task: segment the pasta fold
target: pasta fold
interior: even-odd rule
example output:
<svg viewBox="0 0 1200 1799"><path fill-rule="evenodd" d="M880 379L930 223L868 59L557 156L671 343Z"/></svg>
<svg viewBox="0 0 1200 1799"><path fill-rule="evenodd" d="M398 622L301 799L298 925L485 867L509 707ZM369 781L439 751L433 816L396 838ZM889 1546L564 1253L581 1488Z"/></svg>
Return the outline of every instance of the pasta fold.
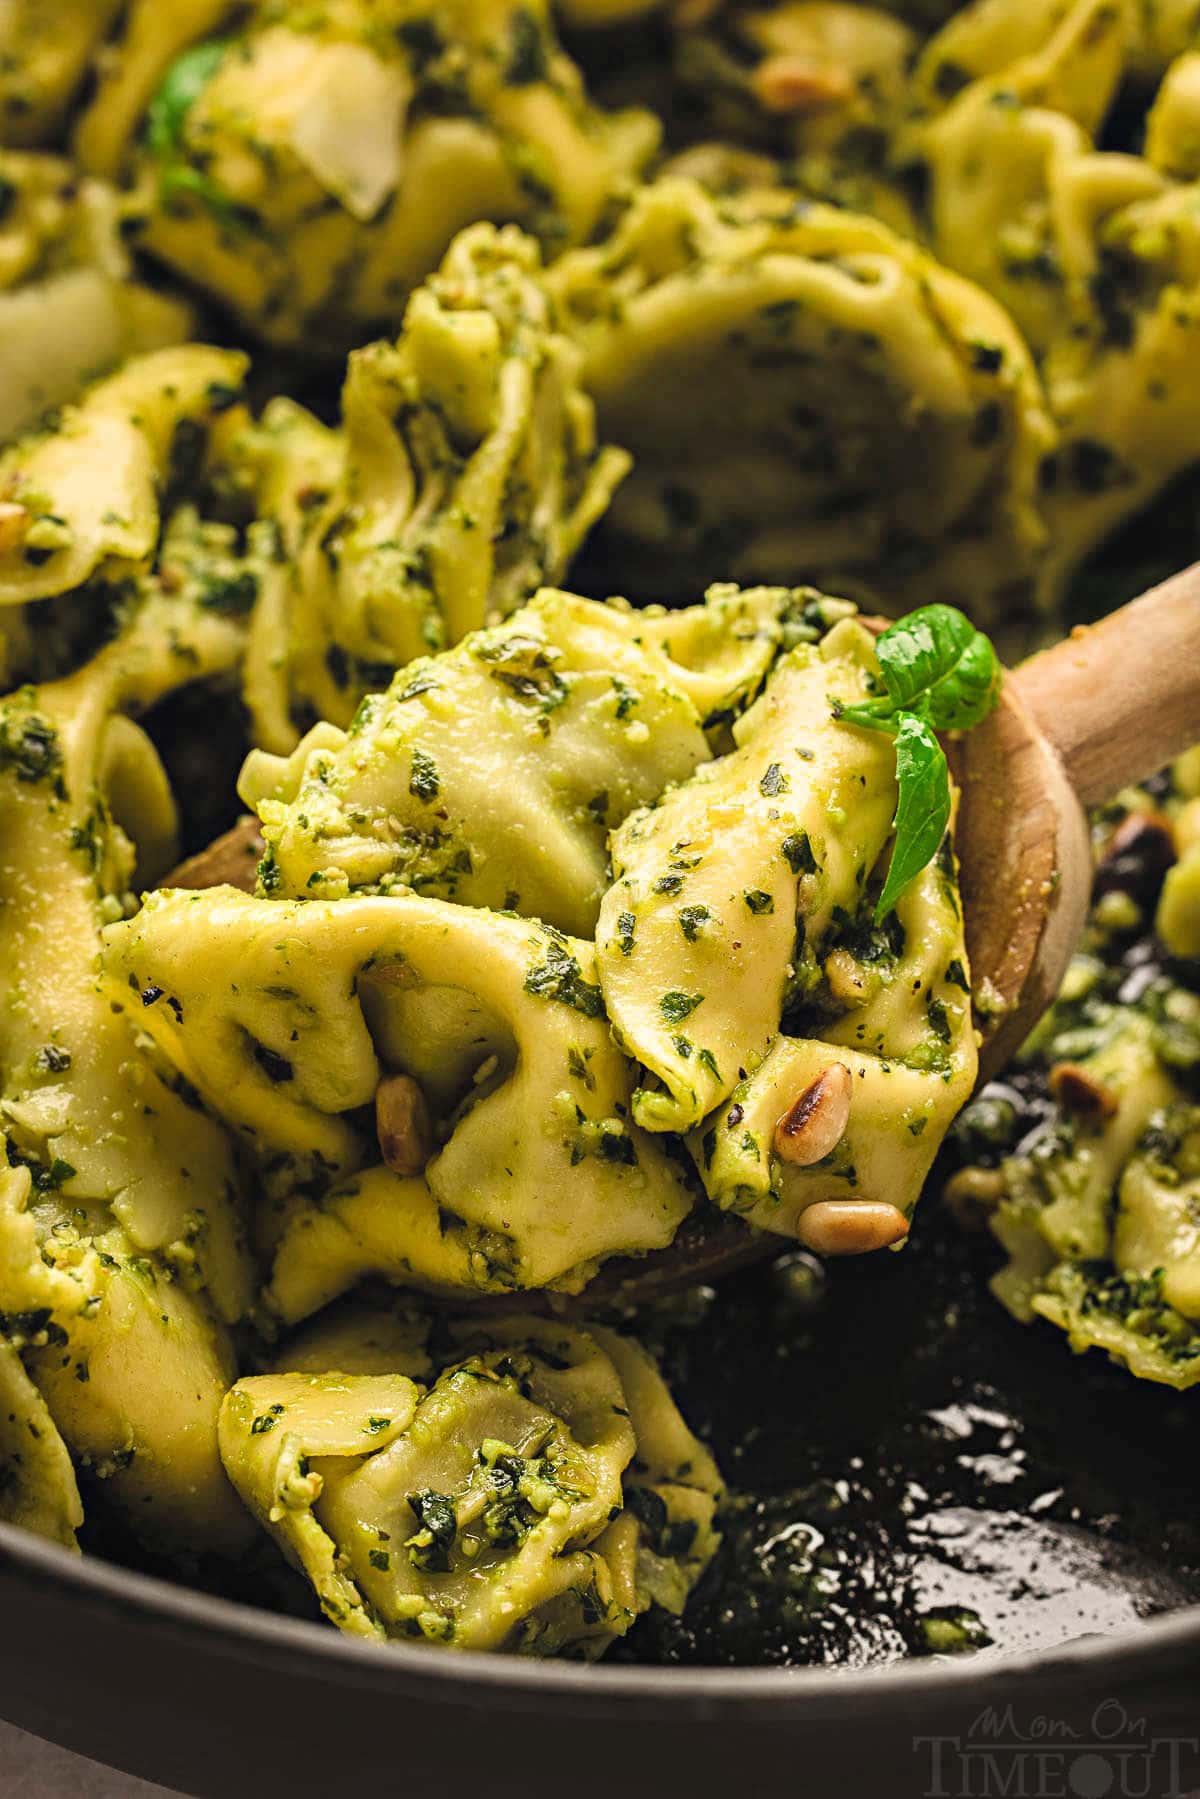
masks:
<svg viewBox="0 0 1200 1799"><path fill-rule="evenodd" d="M606 539L648 594L677 591L680 565L744 580L803 579L895 608L913 599L965 601L981 619L1004 615L1029 586L1045 536L1037 505L1038 464L1053 441L1038 380L1024 342L996 303L876 220L805 202L783 188L750 188L719 203L693 181L674 177L642 190L605 243L562 256L545 277L562 326L584 349L584 385L595 398L601 428L632 451L636 467L614 499Z"/></svg>
<svg viewBox="0 0 1200 1799"><path fill-rule="evenodd" d="M801 613L805 597L778 590L715 590L706 605L661 617L546 590L502 625L470 635L456 650L412 664L397 675L387 693L365 698L347 734L318 724L288 761L255 753L242 771L240 794L259 814L267 847L259 885L270 898L325 898L409 888L431 897L534 916L574 936L592 936L608 877L608 835L634 810L693 773L712 753L705 723L714 734L756 693L791 614Z"/></svg>
<svg viewBox="0 0 1200 1799"><path fill-rule="evenodd" d="M260 1521L311 1580L324 1614L353 1635L522 1653L597 1656L654 1600L678 1610L716 1545L712 1517L721 1482L712 1459L686 1428L650 1358L612 1333L521 1318L456 1330L457 1343L426 1390L401 1375L277 1374L241 1381L222 1409L222 1448L231 1476Z"/></svg>
<svg viewBox="0 0 1200 1799"><path fill-rule="evenodd" d="M665 1246L693 1202L684 1178L661 1148L628 1121L633 1075L608 1033L592 947L540 924L411 895L276 902L219 890L151 894L139 914L108 932L103 987L114 1001L134 1004L169 1061L254 1151L274 1207L271 1301L286 1319L304 1317L369 1273L434 1290L582 1286L601 1259ZM415 1082L432 1118L432 1138L405 1174L382 1164L388 1076ZM376 1136L361 1110L376 1105Z"/></svg>
<svg viewBox="0 0 1200 1799"><path fill-rule="evenodd" d="M412 296L398 341L377 343L353 353L343 397L344 432L332 433L286 399L269 404L260 424L233 446L232 456L254 492L260 530L274 537L274 551L251 626L245 687L258 741L268 750L289 752L298 741L297 719L349 725L365 692L386 685L395 669L517 609L540 585L560 577L629 465L622 451L597 445L593 407L579 384L579 353L553 327L538 281L540 255L529 237L484 225L460 235L439 272Z"/></svg>

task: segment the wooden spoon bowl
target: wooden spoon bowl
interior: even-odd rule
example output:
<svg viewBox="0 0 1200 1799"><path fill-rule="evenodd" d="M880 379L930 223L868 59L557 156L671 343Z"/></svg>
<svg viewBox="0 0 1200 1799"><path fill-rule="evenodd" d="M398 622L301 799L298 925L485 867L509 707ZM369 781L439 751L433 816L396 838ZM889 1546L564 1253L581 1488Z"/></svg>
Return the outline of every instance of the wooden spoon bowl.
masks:
<svg viewBox="0 0 1200 1799"><path fill-rule="evenodd" d="M1087 810L1152 774L1200 739L1200 565L1195 565L1093 627L1083 628L1005 676L999 705L989 719L949 746L962 796L957 832L966 938L980 1039L980 1082L992 1078L1015 1053L1058 990L1083 930L1091 894L1092 868ZM607 1264L586 1289L585 1303L634 1303L702 1281L795 1246L786 1237L754 1232L735 1218L695 1213L666 1250ZM232 831L178 869L163 884L196 888L226 883L251 891L261 843L256 819L243 819ZM880 630L888 621L865 621Z"/></svg>

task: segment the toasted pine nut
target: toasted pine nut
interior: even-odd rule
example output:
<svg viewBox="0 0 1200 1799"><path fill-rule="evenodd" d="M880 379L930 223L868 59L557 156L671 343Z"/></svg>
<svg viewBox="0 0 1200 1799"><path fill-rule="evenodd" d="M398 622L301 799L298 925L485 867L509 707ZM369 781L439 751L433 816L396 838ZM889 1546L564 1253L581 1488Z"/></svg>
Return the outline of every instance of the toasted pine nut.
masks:
<svg viewBox="0 0 1200 1799"><path fill-rule="evenodd" d="M1101 1123L1112 1117L1118 1109L1118 1097L1085 1067L1071 1062L1061 1062L1054 1065L1049 1072L1048 1083L1052 1095L1063 1110L1089 1122Z"/></svg>
<svg viewBox="0 0 1200 1799"><path fill-rule="evenodd" d="M774 1148L781 1159L795 1166L808 1167L820 1161L834 1149L845 1133L849 1119L853 1086L851 1072L843 1063L833 1063L802 1092L776 1124L774 1135Z"/></svg>
<svg viewBox="0 0 1200 1799"><path fill-rule="evenodd" d="M812 113L843 105L852 97L853 85L842 72L793 54L779 54L768 57L759 65L751 79L752 88L760 104L768 111L775 113Z"/></svg>
<svg viewBox="0 0 1200 1799"><path fill-rule="evenodd" d="M908 1221L896 1207L887 1203L848 1200L815 1202L801 1213L796 1226L796 1236L803 1245L816 1254L825 1256L859 1254L889 1247L903 1240L910 1231Z"/></svg>
<svg viewBox="0 0 1200 1799"><path fill-rule="evenodd" d="M844 1008L850 1009L864 1005L868 997L868 986L867 977L861 964L846 949L836 949L829 954L824 963L824 974L832 995Z"/></svg>
<svg viewBox="0 0 1200 1799"><path fill-rule="evenodd" d="M386 1077L380 1084L376 1096L377 1135L384 1162L391 1171L405 1177L422 1172L432 1153L433 1135L428 1108L421 1089L415 1080L405 1074L394 1074Z"/></svg>
<svg viewBox="0 0 1200 1799"><path fill-rule="evenodd" d="M0 553L6 553L19 547L24 541L30 522L30 514L26 507L14 502L0 502Z"/></svg>

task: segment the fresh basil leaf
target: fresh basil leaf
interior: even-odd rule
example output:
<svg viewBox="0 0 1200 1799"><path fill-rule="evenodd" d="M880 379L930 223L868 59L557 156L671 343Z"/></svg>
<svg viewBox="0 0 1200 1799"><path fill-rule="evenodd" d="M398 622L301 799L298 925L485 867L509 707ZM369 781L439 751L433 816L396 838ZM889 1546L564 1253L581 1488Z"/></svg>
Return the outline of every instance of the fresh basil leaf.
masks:
<svg viewBox="0 0 1200 1799"><path fill-rule="evenodd" d="M876 923L881 922L913 879L928 865L939 849L951 817L951 797L947 759L929 723L907 712L900 720L896 738L896 758L899 795L894 822L895 842L886 880L876 908Z"/></svg>
<svg viewBox="0 0 1200 1799"><path fill-rule="evenodd" d="M878 639L876 651L893 711L917 713L937 731L966 729L982 721L995 708L999 695L1001 669L992 644L957 608L939 603L919 609L889 627Z"/></svg>
<svg viewBox="0 0 1200 1799"><path fill-rule="evenodd" d="M230 47L229 40L219 39L198 44L181 55L172 63L148 108L146 138L149 149L157 156L166 156L176 151L180 146L188 113L215 74Z"/></svg>

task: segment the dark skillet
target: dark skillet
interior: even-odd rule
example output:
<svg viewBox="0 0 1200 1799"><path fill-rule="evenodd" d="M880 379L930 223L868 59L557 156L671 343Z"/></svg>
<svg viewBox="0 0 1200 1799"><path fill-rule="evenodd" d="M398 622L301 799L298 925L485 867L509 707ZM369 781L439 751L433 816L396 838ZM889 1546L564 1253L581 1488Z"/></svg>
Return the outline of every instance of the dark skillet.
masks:
<svg viewBox="0 0 1200 1799"><path fill-rule="evenodd" d="M723 1558L680 1627L638 1626L621 1655L661 1665L560 1666L358 1644L328 1628L178 1587L97 1558L79 1562L19 1532L0 1528L0 1711L14 1722L103 1761L211 1799L328 1796L348 1790L453 1798L667 1792L904 1799L909 1795L1191 1793L1200 1779L1200 1569L1192 1414L1187 1398L1136 1384L1096 1358L1074 1362L1057 1337L1014 1325L981 1289L974 1253L945 1234L931 1208L925 1237L902 1256L836 1270L837 1292L814 1307L803 1267L752 1270L728 1282L714 1314L663 1328L660 1342L692 1418L710 1433L733 1484L756 1495L733 1517ZM995 1639L973 1655L896 1661L921 1646L924 1619L969 1607ZM827 1666L714 1667L735 1658Z"/></svg>

